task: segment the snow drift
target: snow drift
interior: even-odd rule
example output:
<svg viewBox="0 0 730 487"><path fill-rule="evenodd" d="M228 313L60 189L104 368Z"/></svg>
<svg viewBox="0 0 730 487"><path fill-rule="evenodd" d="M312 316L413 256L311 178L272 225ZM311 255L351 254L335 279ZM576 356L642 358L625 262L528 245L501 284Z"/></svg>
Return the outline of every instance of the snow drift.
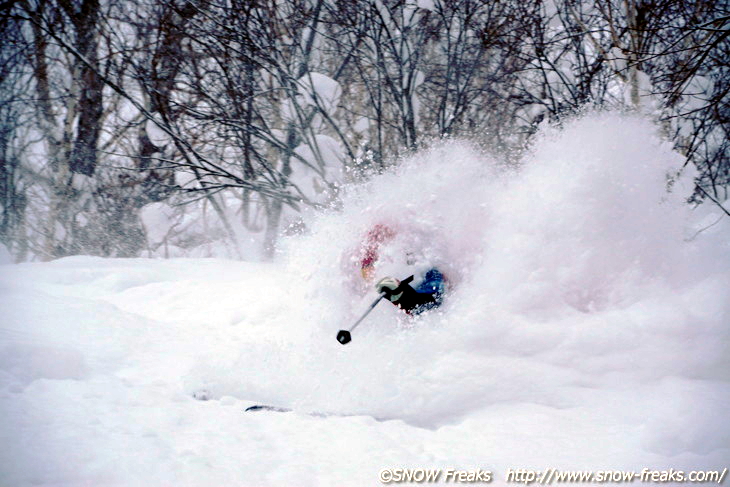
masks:
<svg viewBox="0 0 730 487"><path fill-rule="evenodd" d="M51 263L0 267L0 306L7 311L0 338L0 402L6 419L1 431L6 443L22 447L1 454L5 480L13 484L102 482L107 484L374 485L379 468L390 466L485 468L495 471L495 484L502 484L506 468L721 468L730 455L730 428L725 418L730 405L730 255L728 219L709 227L720 213L705 205L692 211L685 203L693 178L687 169L678 177L683 161L658 135L654 125L637 117L602 114L584 117L558 129L545 128L519 167L510 167L460 141L442 142L361 186L347 189L342 210L307 217L308 234L285 240L277 264L200 260L109 260L74 257ZM374 294L361 294L353 255L369 227L383 221L407 226L453 281L452 291L440 310L407 320L386 302L375 309L344 348L335 339L336 331L354 322ZM241 412L255 402L293 408L294 413Z"/></svg>

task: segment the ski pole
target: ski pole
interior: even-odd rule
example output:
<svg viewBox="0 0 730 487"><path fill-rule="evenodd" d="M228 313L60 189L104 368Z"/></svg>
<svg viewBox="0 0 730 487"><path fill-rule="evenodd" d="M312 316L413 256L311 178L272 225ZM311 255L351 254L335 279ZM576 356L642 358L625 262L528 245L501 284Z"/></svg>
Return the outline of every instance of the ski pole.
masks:
<svg viewBox="0 0 730 487"><path fill-rule="evenodd" d="M340 330L337 335L337 339L343 346L351 341L351 332L374 308L386 295L385 293L382 293L369 307L361 317L355 323L349 330Z"/></svg>
<svg viewBox="0 0 730 487"><path fill-rule="evenodd" d="M349 330L340 330L337 335L337 339L343 346L351 341L351 333L376 306L383 298L391 294L395 294L400 291L401 288L409 284L413 280L414 276L410 276L402 281L399 286L395 290L388 292L382 292L373 302L359 319L351 326Z"/></svg>

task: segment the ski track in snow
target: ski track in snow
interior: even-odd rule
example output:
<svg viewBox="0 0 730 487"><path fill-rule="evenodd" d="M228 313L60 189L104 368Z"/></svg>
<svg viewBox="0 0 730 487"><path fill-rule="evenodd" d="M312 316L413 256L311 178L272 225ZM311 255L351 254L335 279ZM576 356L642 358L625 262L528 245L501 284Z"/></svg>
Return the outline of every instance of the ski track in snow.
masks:
<svg viewBox="0 0 730 487"><path fill-rule="evenodd" d="M273 485L376 485L380 468L400 466L492 470L499 486L508 468L612 469L671 468L689 470L725 468L730 457L730 359L730 226L725 220L691 239L716 210L705 204L693 211L682 204L691 187L691 174L685 174L667 195L665 174L683 163L642 119L594 114L558 130L546 129L519 171L504 168L460 142L447 142L404 162L400 168L348 193L343 211L309 218L309 234L285 240L277 263L236 262L213 259L144 260L73 257L45 263L0 266L0 439L0 485ZM358 295L349 256L372 223L407 222L428 255L438 260L452 280L452 291L442 309L410 321L385 302L377 307L343 348L335 339L336 332L354 321L374 295ZM294 411L243 413L252 404L270 404Z"/></svg>

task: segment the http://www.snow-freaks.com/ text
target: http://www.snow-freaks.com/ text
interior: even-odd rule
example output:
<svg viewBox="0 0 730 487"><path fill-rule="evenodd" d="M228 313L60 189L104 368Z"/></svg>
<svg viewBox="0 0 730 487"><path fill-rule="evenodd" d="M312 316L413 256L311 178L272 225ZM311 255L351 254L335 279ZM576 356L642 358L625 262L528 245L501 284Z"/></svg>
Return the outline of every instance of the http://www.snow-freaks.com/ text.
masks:
<svg viewBox="0 0 730 487"><path fill-rule="evenodd" d="M631 483L635 482L648 483L705 483L722 484L725 479L728 469L687 471L674 469L660 470L644 468L640 471L616 470L575 471L550 468L535 470L519 468L509 468L502 480L508 483L529 485L533 484L544 485L571 483L577 484L586 483ZM491 483L496 477L491 470L476 469L462 470L451 468L406 468L393 467L380 469L379 479L382 484L432 483L461 484Z"/></svg>

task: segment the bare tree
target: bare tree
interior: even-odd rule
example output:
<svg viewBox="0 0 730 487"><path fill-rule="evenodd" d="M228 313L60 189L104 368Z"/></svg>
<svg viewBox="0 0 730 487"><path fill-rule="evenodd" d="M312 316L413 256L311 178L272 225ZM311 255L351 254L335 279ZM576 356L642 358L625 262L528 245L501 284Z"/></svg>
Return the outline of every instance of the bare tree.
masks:
<svg viewBox="0 0 730 487"><path fill-rule="evenodd" d="M83 182L73 176L93 176L97 163L97 146L101 129L102 105L102 86L96 73L98 41L99 3L95 0L47 2L29 1L18 2L19 13L29 24L29 46L32 54L29 59L35 91L38 128L42 134L50 165L39 169L44 173L37 175L47 183L48 210L46 220L41 229L44 235L43 249L38 249L46 258L80 252L78 235L81 225L74 207L80 203ZM68 56L55 42L54 38L64 38L88 59L87 64Z"/></svg>
<svg viewBox="0 0 730 487"><path fill-rule="evenodd" d="M31 97L27 87L28 67L23 54L28 47L21 30L21 23L13 16L1 16L0 21L0 36L3 46L0 50L0 234L0 243L4 243L20 261L24 259L27 251L24 224L27 201L21 164L22 151L27 142L28 133L27 128L32 114L28 112L25 101Z"/></svg>
<svg viewBox="0 0 730 487"><path fill-rule="evenodd" d="M730 55L730 9L726 2L687 3L676 14L672 23L663 30L663 42L658 50L639 53L653 63L658 93L663 96L665 106L662 118L676 146L699 171L695 199L700 200L707 198L718 204L729 215L728 209L720 204L729 198L730 176L730 73L727 66Z"/></svg>

